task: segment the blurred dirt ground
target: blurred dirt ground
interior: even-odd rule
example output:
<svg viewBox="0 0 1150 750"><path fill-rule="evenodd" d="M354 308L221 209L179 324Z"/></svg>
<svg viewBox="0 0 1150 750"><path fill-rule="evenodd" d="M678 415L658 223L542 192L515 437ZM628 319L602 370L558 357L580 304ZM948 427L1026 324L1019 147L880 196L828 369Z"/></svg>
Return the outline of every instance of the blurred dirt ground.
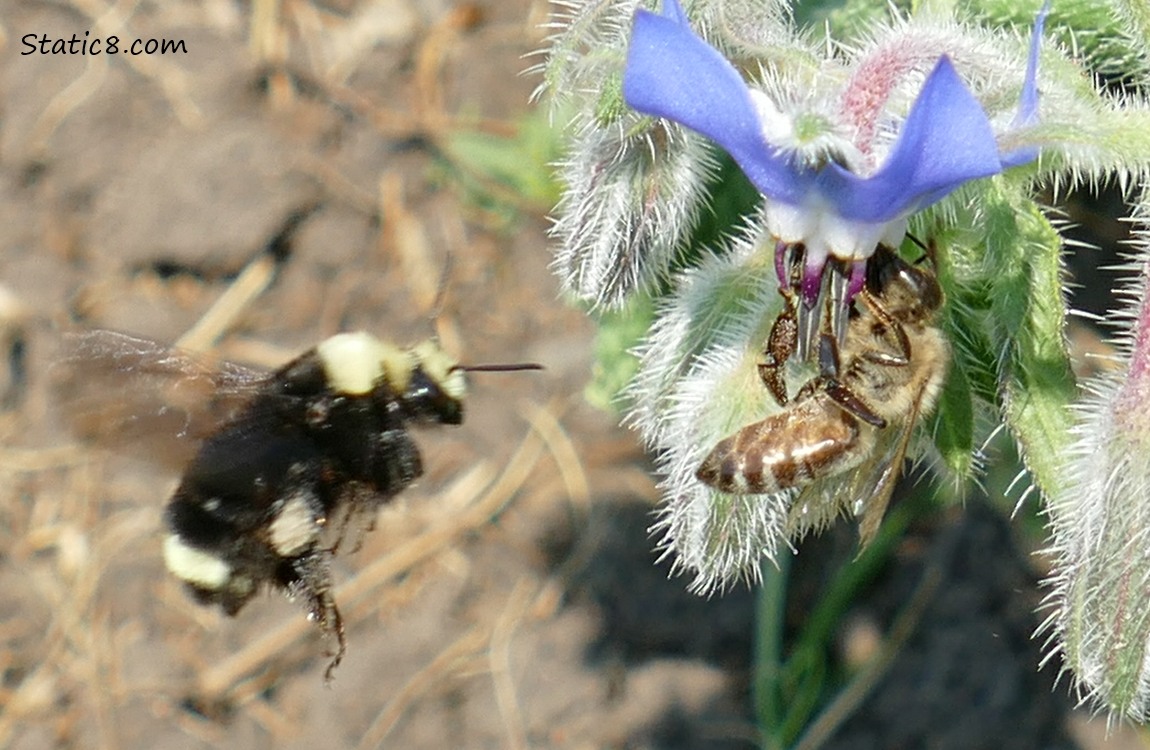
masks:
<svg viewBox="0 0 1150 750"><path fill-rule="evenodd" d="M655 495L630 438L579 397L589 369L590 327L579 313L557 303L542 219L547 206L528 203L478 175L466 183L447 152L447 135L461 130L512 138L533 86L523 56L538 46L543 3L349 2L76 2L1 4L3 113L0 140L0 280L6 364L0 492L0 706L0 747L484 747L609 745L635 732L669 696L666 675L651 674L641 710L612 699L610 674L583 661L596 626L590 611L562 610L563 576L541 547L553 531L587 514L590 482L601 492L649 503ZM49 405L44 376L59 330L74 326L114 328L191 346L214 345L220 355L271 368L335 331L360 328L407 343L433 332L467 362L543 361L546 373L474 376L466 425L419 435L429 473L382 516L360 551L342 559L336 572L350 646L332 686L323 684L327 650L299 609L278 595L259 597L233 620L196 606L162 569L160 512L176 478L148 464L88 451L61 431ZM24 34L83 38L183 39L188 55L142 57L22 55ZM687 702L724 693L719 671L692 665L694 689ZM442 312L432 310L443 276L449 279Z"/></svg>
<svg viewBox="0 0 1150 750"><path fill-rule="evenodd" d="M710 601L691 596L653 564L646 529L657 492L635 440L580 396L591 367L591 325L557 300L545 235L546 196L527 195L457 158L460 132L515 142L535 79L520 74L541 42L542 0L471 3L441 0L65 1L0 0L0 537L0 748L145 748L754 747L756 736L747 708L752 598L744 589ZM359 551L338 561L336 597L348 623L349 653L330 686L323 681L327 649L299 608L276 594L256 598L234 620L195 605L162 567L160 513L177 477L149 463L80 446L61 428L44 385L60 331L75 327L115 328L272 368L335 331L362 328L406 344L435 333L466 362L541 361L546 372L473 376L466 424L419 434L428 475L383 513ZM24 35L82 36L184 40L189 53L176 56L22 55ZM434 310L443 277L449 280L441 311Z"/></svg>

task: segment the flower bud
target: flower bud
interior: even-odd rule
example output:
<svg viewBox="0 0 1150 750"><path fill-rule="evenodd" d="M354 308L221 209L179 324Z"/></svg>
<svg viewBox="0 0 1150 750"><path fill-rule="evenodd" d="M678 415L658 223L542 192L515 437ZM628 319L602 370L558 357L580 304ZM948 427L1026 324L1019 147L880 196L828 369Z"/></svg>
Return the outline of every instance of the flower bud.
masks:
<svg viewBox="0 0 1150 750"><path fill-rule="evenodd" d="M670 297L640 351L640 369L627 394L636 406L628 418L657 455L666 501L654 531L661 536L661 548L672 553L677 565L694 573L693 590L710 592L739 578L757 577L761 557L774 558L782 541L793 492L751 495L726 494L700 483L695 473L717 443L742 427L780 409L757 374L764 342L783 305L777 284L768 235L762 222L732 242L726 253L709 257L677 279L676 292Z"/></svg>
<svg viewBox="0 0 1150 750"><path fill-rule="evenodd" d="M666 278L679 247L686 241L703 206L706 184L714 168L714 159L703 139L671 123L662 123L628 114L617 124L592 128L573 142L570 154L559 170L566 189L556 212L557 218L551 233L558 243L555 266L565 288L584 301L610 306L621 305L629 294Z"/></svg>
<svg viewBox="0 0 1150 750"><path fill-rule="evenodd" d="M1115 713L1142 720L1150 716L1150 460L1150 295L1146 294L1150 276L1145 207L1144 203L1138 242L1141 258L1137 286L1129 291L1134 305L1114 316L1127 327L1118 343L1122 354L1119 370L1095 376L1075 410L1076 423L1063 481L1050 498L1049 510L1055 566L1050 579L1053 612L1045 627L1053 628L1052 649L1062 654L1082 696L1096 700Z"/></svg>

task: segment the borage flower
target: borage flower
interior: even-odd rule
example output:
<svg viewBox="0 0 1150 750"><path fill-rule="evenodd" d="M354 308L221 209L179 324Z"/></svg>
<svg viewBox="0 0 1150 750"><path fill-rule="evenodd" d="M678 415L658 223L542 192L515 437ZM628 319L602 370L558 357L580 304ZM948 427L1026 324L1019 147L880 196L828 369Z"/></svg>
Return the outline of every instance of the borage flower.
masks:
<svg viewBox="0 0 1150 750"><path fill-rule="evenodd" d="M1033 160L1037 152L1032 147L1002 151L992 123L945 53L936 60L890 148L882 148L879 126L891 117L883 109L902 77L914 70L918 50L862 63L840 96L833 122L813 122L811 116L788 116L765 92L748 86L730 62L693 32L677 0L664 0L662 15L640 9L636 14L623 81L624 100L636 111L672 120L710 138L728 153L767 200L765 216L769 232L776 240L780 284L790 282L784 259L800 248L804 264L800 284L804 313L802 345L817 331L818 303L829 258L842 273L831 275L842 309L862 286L866 261L880 242L897 248L904 237L910 215L938 201L968 181L999 174L1003 169ZM1036 22L1018 112L1004 134L1034 121L1037 114L1036 72L1039 44L1047 8L1042 9Z"/></svg>

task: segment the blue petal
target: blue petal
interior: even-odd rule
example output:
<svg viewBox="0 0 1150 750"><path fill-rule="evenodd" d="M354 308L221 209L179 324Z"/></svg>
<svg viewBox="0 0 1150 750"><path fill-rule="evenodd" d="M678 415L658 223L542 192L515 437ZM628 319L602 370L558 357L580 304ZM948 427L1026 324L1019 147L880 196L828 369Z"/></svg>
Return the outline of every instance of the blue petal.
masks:
<svg viewBox="0 0 1150 750"><path fill-rule="evenodd" d="M678 0L664 0L662 15L667 18L684 27L689 29L689 22L686 14L681 7Z"/></svg>
<svg viewBox="0 0 1150 750"><path fill-rule="evenodd" d="M1037 16L1032 34L1027 64L1027 68L1017 113L1012 123L1011 128L1022 128L1035 123L1038 119L1038 105L1037 70L1040 47L1045 21L1050 9L1050 0L1046 1ZM1039 149L1035 146L1025 146L1003 154L1001 160L1004 167L1012 167L1031 162L1037 158Z"/></svg>
<svg viewBox="0 0 1150 750"><path fill-rule="evenodd" d="M1032 34L1028 58L1026 74L1020 99L1019 108L1012 124L1013 127L1021 127L1032 124L1037 120L1038 108L1037 73L1038 60L1045 21L1050 9L1050 0L1046 1L1037 16Z"/></svg>
<svg viewBox="0 0 1150 750"><path fill-rule="evenodd" d="M1039 147L1028 144L1002 154L1000 158L1001 164L1004 169L1018 166L1030 163L1037 159L1039 154Z"/></svg>
<svg viewBox="0 0 1150 750"><path fill-rule="evenodd" d="M808 184L784 158L775 155L762 134L762 127L745 83L737 71L723 56L694 33L676 0L664 0L663 16L640 10L636 14L623 80L624 99L634 110L674 121L710 138L726 150L760 191L771 198L793 204L799 204Z"/></svg>
<svg viewBox="0 0 1150 750"><path fill-rule="evenodd" d="M949 59L944 55L932 71L915 101L885 164L869 178L862 178L833 163L819 174L819 191L844 218L867 222L889 221L937 202L965 182L999 173L1002 169L993 130L981 106L960 79Z"/></svg>

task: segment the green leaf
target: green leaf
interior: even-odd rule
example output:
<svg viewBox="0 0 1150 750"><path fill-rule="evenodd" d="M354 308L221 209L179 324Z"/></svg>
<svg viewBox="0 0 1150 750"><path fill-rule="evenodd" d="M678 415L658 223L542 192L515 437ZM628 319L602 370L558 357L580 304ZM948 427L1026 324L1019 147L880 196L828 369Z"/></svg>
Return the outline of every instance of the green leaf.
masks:
<svg viewBox="0 0 1150 750"><path fill-rule="evenodd" d="M469 198L480 207L504 212L524 210L542 214L556 204L561 188L553 176L551 166L559 158L562 148L560 130L552 127L545 108L537 108L515 123L515 135L503 136L479 131L461 130L450 133L443 142L443 151L451 167L452 176L465 190Z"/></svg>
<svg viewBox="0 0 1150 750"><path fill-rule="evenodd" d="M888 3L877 3L872 0L838 0L834 2L813 2L807 1L795 3L794 12L797 25L801 28L822 31L829 28L836 39L849 39L862 37L878 23L882 22L890 17L892 9L896 12L905 13L911 5L910 0L894 0Z"/></svg>
<svg viewBox="0 0 1150 750"><path fill-rule="evenodd" d="M596 314L598 329L595 341L595 362L591 380L585 388L584 395L588 402L600 409L622 413L630 408L622 397L623 390L633 378L638 368L638 361L632 353L652 324L654 316L654 304L649 296L635 295L619 310L606 310Z"/></svg>
<svg viewBox="0 0 1150 750"><path fill-rule="evenodd" d="M1047 20L1046 33L1048 38L1074 51L1074 56L1095 72L1106 77L1144 79L1150 67L1146 52L1145 24L1150 17L1145 0L1118 0L1114 2L1100 2L1096 0L1059 0L1053 4ZM1027 29L1033 22L1044 0L968 0L963 3L967 12L976 19L990 26L1014 26Z"/></svg>
<svg viewBox="0 0 1150 750"><path fill-rule="evenodd" d="M945 383L934 418L932 430L935 444L948 468L960 479L970 478L976 466L973 456L974 446L974 413L969 382L961 369L952 367Z"/></svg>
<svg viewBox="0 0 1150 750"><path fill-rule="evenodd" d="M997 270L991 297L991 333L995 349L1003 353L1000 363L1001 403L1006 421L1018 441L1025 463L1047 495L1059 484L1073 419L1069 408L1077 393L1064 337L1065 315L1064 282L1060 258L1061 241L1057 232L1033 202L1019 196L1021 191L1009 189L1005 180L998 179L986 194L987 268Z"/></svg>

